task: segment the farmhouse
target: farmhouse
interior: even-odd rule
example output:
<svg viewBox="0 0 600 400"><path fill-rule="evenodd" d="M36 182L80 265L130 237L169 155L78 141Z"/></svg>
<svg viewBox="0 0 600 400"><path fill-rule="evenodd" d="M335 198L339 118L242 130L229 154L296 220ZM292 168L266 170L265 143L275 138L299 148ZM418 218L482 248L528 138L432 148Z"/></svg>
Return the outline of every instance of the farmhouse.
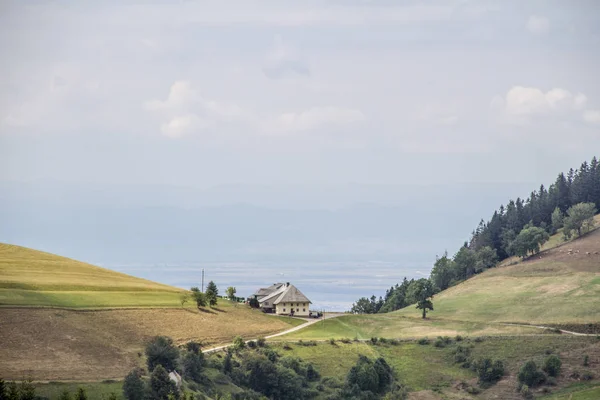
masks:
<svg viewBox="0 0 600 400"><path fill-rule="evenodd" d="M298 316L309 316L309 308L311 301L299 290L288 282L286 283L277 283L265 288L259 289L254 295L258 301L261 309L266 312L270 312L282 315L286 315L290 314Z"/></svg>

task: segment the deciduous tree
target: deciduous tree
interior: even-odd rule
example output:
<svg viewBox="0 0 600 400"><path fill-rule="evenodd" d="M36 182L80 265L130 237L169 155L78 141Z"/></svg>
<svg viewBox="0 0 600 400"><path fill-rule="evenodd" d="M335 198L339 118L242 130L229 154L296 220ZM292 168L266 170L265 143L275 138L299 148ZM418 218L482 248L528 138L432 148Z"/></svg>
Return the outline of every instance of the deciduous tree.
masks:
<svg viewBox="0 0 600 400"><path fill-rule="evenodd" d="M417 302L416 308L422 310L422 318L425 319L428 310L434 311L432 300L434 293L433 285L430 280L423 278L413 282L409 289L409 297L413 298Z"/></svg>
<svg viewBox="0 0 600 400"><path fill-rule="evenodd" d="M578 236L588 232L594 227L594 216L597 211L595 207L595 203L580 203L570 207L567 211L567 215L564 219L564 230L566 235L573 231L577 231Z"/></svg>

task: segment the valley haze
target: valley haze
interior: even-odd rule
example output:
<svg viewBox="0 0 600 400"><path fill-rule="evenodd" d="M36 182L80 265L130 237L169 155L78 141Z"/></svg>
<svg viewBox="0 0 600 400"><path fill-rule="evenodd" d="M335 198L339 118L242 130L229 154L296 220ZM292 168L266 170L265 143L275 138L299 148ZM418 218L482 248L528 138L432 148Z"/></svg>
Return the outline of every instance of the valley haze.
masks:
<svg viewBox="0 0 600 400"><path fill-rule="evenodd" d="M436 256L456 248L469 237L464 234L477 224L479 218L511 197L525 194L534 185L530 183L490 183L419 185L228 185L206 188L185 187L170 185L130 185L86 184L47 180L28 181L0 181L0 241L18 244L82 260L119 271L183 288L199 284L202 267L206 269L207 279L214 279L221 287L236 286L240 295L250 295L256 288L278 281L292 281L304 290L318 307L334 310L347 310L355 299L366 293L382 295L391 284L409 278L428 276ZM450 204L454 211L446 212L445 207Z"/></svg>

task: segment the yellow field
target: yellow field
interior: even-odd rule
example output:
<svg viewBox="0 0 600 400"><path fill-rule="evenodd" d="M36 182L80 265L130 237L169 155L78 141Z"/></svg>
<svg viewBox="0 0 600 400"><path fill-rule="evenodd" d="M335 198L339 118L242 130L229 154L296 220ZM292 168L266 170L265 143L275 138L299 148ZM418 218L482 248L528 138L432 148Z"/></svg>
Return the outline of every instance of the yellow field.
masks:
<svg viewBox="0 0 600 400"><path fill-rule="evenodd" d="M25 373L37 380L79 380L122 379L130 369L143 363L141 355L145 340L156 335L168 335L179 343L194 340L210 345L229 343L238 335L249 339L286 330L303 322L296 319L272 317L243 305L220 299L217 307L199 309L189 303L183 309L178 299L183 290L119 273L74 260L17 246L0 244L0 337L2 341L0 348L0 377L7 379L20 379Z"/></svg>
<svg viewBox="0 0 600 400"><path fill-rule="evenodd" d="M124 274L67 258L18 246L0 243L0 288L13 289L53 291L70 291L74 290L83 291L91 290L106 291L157 291L178 292L177 288Z"/></svg>
<svg viewBox="0 0 600 400"><path fill-rule="evenodd" d="M154 335L167 335L180 344L190 340L202 341L206 346L229 343L238 335L248 338L254 338L282 331L298 324L300 320L269 316L243 305L237 305L221 299L216 308L200 311L189 308L85 310L68 310L33 308L0 308L0 335L2 342L0 349L0 376L6 379L22 378L23 374L30 374L35 380L80 380L121 379L135 366L144 361L137 353L143 351L144 342Z"/></svg>

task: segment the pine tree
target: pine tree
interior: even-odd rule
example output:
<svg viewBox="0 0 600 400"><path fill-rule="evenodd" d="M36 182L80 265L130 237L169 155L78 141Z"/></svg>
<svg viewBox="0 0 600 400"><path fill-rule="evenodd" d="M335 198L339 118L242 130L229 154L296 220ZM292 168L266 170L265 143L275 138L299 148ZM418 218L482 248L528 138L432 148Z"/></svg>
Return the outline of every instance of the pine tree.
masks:
<svg viewBox="0 0 600 400"><path fill-rule="evenodd" d="M213 281L210 281L207 286L207 288L205 294L210 306L212 307L216 305L217 305L218 297L218 289L216 285Z"/></svg>

